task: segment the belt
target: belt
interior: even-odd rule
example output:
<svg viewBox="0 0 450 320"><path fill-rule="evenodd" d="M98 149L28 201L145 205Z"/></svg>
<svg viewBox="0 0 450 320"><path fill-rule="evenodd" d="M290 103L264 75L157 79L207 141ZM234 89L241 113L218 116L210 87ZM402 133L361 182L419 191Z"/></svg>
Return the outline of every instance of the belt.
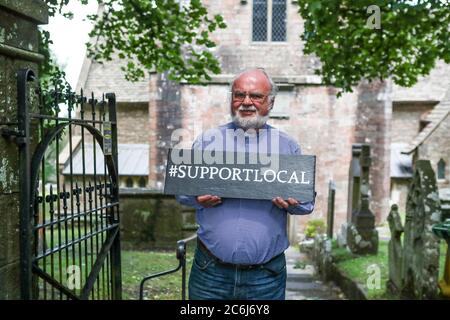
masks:
<svg viewBox="0 0 450 320"><path fill-rule="evenodd" d="M206 254L211 258L217 263L222 266L226 267L235 268L242 270L247 270L259 268L267 264L281 255L281 254L274 257L267 262L262 264L236 264L225 262L220 259L213 254L204 244L201 240L197 238L198 247Z"/></svg>

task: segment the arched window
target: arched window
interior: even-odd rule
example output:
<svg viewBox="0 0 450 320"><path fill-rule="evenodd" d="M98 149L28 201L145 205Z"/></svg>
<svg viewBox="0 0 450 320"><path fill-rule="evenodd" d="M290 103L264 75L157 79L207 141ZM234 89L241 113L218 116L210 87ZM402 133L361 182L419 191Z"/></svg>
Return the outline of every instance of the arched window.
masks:
<svg viewBox="0 0 450 320"><path fill-rule="evenodd" d="M278 42L286 41L286 33L287 9L286 0L253 0L253 6L252 41L265 42L269 41Z"/></svg>
<svg viewBox="0 0 450 320"><path fill-rule="evenodd" d="M440 159L437 165L437 178L441 180L445 179L446 177L445 173L446 169L446 164L444 160L442 159Z"/></svg>
<svg viewBox="0 0 450 320"><path fill-rule="evenodd" d="M141 188L145 188L146 186L146 179L143 177L142 176L139 180L139 187Z"/></svg>
<svg viewBox="0 0 450 320"><path fill-rule="evenodd" d="M126 187L129 188L133 188L134 185L133 180L131 177L128 177L126 181Z"/></svg>

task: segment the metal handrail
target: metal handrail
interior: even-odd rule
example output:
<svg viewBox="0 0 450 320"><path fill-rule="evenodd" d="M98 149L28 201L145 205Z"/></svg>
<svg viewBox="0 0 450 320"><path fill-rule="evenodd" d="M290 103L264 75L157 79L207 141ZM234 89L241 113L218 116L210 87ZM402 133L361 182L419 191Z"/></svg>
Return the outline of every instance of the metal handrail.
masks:
<svg viewBox="0 0 450 320"><path fill-rule="evenodd" d="M143 296L144 286L145 282L153 278L154 278L170 274L176 272L181 268L182 272L182 300L186 300L186 292L185 294L186 288L186 243L191 241L197 238L197 234L195 233L189 237L181 240L177 241L176 257L179 261L179 263L177 267L173 269L167 271L161 272L147 276L141 281L140 286L139 300L143 300Z"/></svg>

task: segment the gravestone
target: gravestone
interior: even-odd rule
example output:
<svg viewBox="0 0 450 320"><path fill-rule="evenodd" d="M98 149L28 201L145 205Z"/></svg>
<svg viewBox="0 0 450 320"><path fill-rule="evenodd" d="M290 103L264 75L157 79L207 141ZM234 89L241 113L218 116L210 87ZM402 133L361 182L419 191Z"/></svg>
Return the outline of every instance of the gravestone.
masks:
<svg viewBox="0 0 450 320"><path fill-rule="evenodd" d="M340 247L347 247L347 235L348 227L351 225L353 212L359 205L358 200L359 202L360 176L360 164L361 144L352 144L352 156L349 169L348 197L347 206L347 215L346 222L341 225L340 230L337 236L337 242Z"/></svg>
<svg viewBox="0 0 450 320"><path fill-rule="evenodd" d="M432 226L440 221L441 214L439 197L435 174L429 161L425 160L418 160L415 165L415 169L412 182L410 186L407 198L405 223L404 227L405 231L403 249L403 264L402 273L403 279L402 292L404 296L412 298L425 299L437 298L437 290L439 259L439 241L432 231Z"/></svg>
<svg viewBox="0 0 450 320"><path fill-rule="evenodd" d="M439 191L440 200L441 204L441 221L443 222L450 218L450 188L440 188Z"/></svg>
<svg viewBox="0 0 450 320"><path fill-rule="evenodd" d="M439 282L439 287L443 296L450 298L450 219L448 219L442 223L433 226L433 232L440 238L444 239L447 243L447 247L446 258L444 268L444 277Z"/></svg>
<svg viewBox="0 0 450 320"><path fill-rule="evenodd" d="M393 207L390 215L391 239L389 255L389 272L390 278L388 287L405 298L412 299L433 299L438 297L439 246L439 239L433 234L432 226L440 222L441 210L435 174L429 160L418 160L415 164L415 168L412 181L409 189L407 198L403 246L399 242L399 235L402 229L397 210ZM397 255L400 250L402 255Z"/></svg>
<svg viewBox="0 0 450 320"><path fill-rule="evenodd" d="M352 160L350 172L351 174L349 184L349 207L347 219L347 237L346 242L350 251L355 254L376 254L378 250L378 233L375 227L375 217L369 208L370 195L369 178L369 174L371 161L370 154L370 146L366 144L353 145L353 156L359 157Z"/></svg>
<svg viewBox="0 0 450 320"><path fill-rule="evenodd" d="M334 181L330 180L329 184L328 195L327 219L327 235L328 239L332 239L333 237L334 217L335 195L336 191L336 187Z"/></svg>
<svg viewBox="0 0 450 320"><path fill-rule="evenodd" d="M352 144L352 157L349 170L348 198L347 217L347 224L351 224L354 211L359 207L359 202L360 198L359 194L360 186L360 159L362 144Z"/></svg>
<svg viewBox="0 0 450 320"><path fill-rule="evenodd" d="M391 236L389 243L388 252L389 271L388 290L396 295L399 292L402 285L402 276L401 272L402 268L402 254L403 252L401 240L401 236L404 231L400 216L398 211L398 207L395 203L392 207L387 219L388 220Z"/></svg>
<svg viewBox="0 0 450 320"><path fill-rule="evenodd" d="M18 128L17 73L19 69L31 68L37 73L39 63L44 60L44 56L38 53L39 38L38 25L47 23L48 18L47 7L44 1L34 0L0 0L0 133L0 266L0 300L7 299L20 299L20 260L19 237L19 161L18 146L8 133L17 132ZM30 111L37 110L37 99L30 101ZM31 132L31 140L36 142L37 130Z"/></svg>

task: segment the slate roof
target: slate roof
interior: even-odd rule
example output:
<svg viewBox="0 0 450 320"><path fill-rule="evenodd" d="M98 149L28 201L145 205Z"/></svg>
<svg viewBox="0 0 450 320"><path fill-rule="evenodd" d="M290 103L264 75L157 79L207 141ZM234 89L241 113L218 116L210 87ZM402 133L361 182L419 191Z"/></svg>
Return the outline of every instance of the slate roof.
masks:
<svg viewBox="0 0 450 320"><path fill-rule="evenodd" d="M148 176L149 172L149 144L118 144L119 176ZM85 143L85 175L94 175L94 153L93 145ZM83 162L81 144L76 149L73 155L73 168L72 170L74 175L83 175ZM96 145L96 174L104 174L104 161L103 154L99 145ZM63 174L66 175L70 174L70 163L68 159L64 165Z"/></svg>

